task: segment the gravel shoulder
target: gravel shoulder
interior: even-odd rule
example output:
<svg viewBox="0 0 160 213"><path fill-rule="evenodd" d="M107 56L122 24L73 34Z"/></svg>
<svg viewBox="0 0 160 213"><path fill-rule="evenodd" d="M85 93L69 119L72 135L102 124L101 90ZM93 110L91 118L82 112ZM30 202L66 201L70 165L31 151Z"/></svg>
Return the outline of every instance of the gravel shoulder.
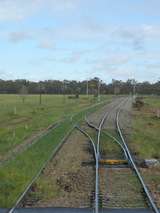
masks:
<svg viewBox="0 0 160 213"><path fill-rule="evenodd" d="M127 168L113 168L107 169L101 168L100 171L100 190L103 198L102 201L102 206L105 208L138 208L146 207L144 198L141 192L141 188L139 183L135 175L131 169Z"/></svg>

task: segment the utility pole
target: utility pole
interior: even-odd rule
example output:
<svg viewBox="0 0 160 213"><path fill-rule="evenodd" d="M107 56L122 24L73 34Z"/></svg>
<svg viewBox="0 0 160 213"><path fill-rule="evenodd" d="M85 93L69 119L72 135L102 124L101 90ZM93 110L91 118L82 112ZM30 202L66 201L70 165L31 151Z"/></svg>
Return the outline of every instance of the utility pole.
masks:
<svg viewBox="0 0 160 213"><path fill-rule="evenodd" d="M101 82L99 78L98 83L98 102L100 102L100 92Z"/></svg>
<svg viewBox="0 0 160 213"><path fill-rule="evenodd" d="M89 83L87 79L86 91L86 95L88 96L89 92Z"/></svg>
<svg viewBox="0 0 160 213"><path fill-rule="evenodd" d="M133 94L135 97L136 91L136 83L134 83L133 88Z"/></svg>
<svg viewBox="0 0 160 213"><path fill-rule="evenodd" d="M42 100L42 87L40 82L39 89L39 103L41 106Z"/></svg>
<svg viewBox="0 0 160 213"><path fill-rule="evenodd" d="M66 87L65 80L63 82L63 91L64 103L66 102L66 94L65 96L66 90L65 92Z"/></svg>
<svg viewBox="0 0 160 213"><path fill-rule="evenodd" d="M133 78L132 82L133 88L133 103L135 101L136 89L136 82Z"/></svg>

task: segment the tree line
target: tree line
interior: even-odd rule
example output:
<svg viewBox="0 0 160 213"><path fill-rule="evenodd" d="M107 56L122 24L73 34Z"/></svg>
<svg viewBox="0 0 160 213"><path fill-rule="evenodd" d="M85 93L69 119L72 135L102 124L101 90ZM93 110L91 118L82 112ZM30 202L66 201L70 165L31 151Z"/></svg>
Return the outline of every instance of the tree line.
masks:
<svg viewBox="0 0 160 213"><path fill-rule="evenodd" d="M99 91L102 94L129 94L134 92L140 94L153 94L160 95L160 81L155 82L157 83L143 82L138 82L132 79L128 79L126 82L112 79L112 82L107 84L100 79L96 77L87 81L79 81L71 80L73 81L66 80L62 81L58 80L48 80L36 82L25 80L24 79L18 80L0 80L0 94L55 94L92 94L97 95Z"/></svg>

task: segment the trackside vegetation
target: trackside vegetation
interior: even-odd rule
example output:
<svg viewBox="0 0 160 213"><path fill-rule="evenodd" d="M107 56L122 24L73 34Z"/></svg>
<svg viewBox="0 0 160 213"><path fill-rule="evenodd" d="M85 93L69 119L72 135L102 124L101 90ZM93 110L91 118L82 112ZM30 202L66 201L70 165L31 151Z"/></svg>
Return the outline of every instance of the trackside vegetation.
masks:
<svg viewBox="0 0 160 213"><path fill-rule="evenodd" d="M26 150L15 157L15 159L6 163L0 167L0 174L1 178L0 189L1 193L0 194L0 206L4 208L10 208L15 202L30 182L40 169L44 163L49 157L53 151L62 140L69 130L73 128L73 126L83 118L86 112L95 110L105 103L104 102L98 105L96 103L92 108L86 107L80 111L74 114L72 118L68 117L55 129L51 131L46 135L42 137L39 141Z"/></svg>
<svg viewBox="0 0 160 213"><path fill-rule="evenodd" d="M160 140L159 142L160 134L160 118L157 117L157 112L160 108L160 97L158 96L146 96L142 99L145 105L140 108L141 109L133 108L133 120L132 124L133 128L131 142L130 144L132 151L133 149L137 157L146 159L153 158L160 158Z"/></svg>
<svg viewBox="0 0 160 213"><path fill-rule="evenodd" d="M46 128L50 125L56 122L61 119L64 119L80 111L85 107L89 106L97 101L93 96L81 96L77 99L70 99L66 96L60 95L42 95L41 100L42 102L40 106L39 101L39 95L27 95L23 104L20 95L0 95L0 160L2 160L10 150L12 150L30 137L32 138L35 135Z"/></svg>

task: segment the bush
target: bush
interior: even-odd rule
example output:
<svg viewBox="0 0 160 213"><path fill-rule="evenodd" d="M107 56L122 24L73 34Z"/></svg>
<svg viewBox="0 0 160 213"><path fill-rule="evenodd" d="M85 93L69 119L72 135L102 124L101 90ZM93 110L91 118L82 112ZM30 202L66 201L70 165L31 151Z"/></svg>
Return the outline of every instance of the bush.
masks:
<svg viewBox="0 0 160 213"><path fill-rule="evenodd" d="M136 97L134 104L133 102L133 107L137 108L139 111L144 105L143 97Z"/></svg>

